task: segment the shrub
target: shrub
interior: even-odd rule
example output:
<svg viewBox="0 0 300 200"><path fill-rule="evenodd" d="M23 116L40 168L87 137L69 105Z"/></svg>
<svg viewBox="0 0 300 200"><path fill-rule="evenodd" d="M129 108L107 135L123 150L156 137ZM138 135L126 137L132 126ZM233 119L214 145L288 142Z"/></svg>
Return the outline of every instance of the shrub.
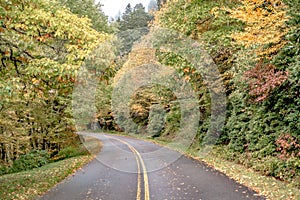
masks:
<svg viewBox="0 0 300 200"><path fill-rule="evenodd" d="M25 170L29 170L35 168L40 167L48 163L49 161L49 155L47 151L43 150L34 150L29 153L24 155L21 155L18 159L14 161L12 167L9 171L12 172L17 172Z"/></svg>
<svg viewBox="0 0 300 200"><path fill-rule="evenodd" d="M147 128L147 133L153 137L158 137L163 129L165 124L165 117L166 113L163 107L164 106L162 106L158 104L153 104L155 105L152 105L150 110L149 117L149 122Z"/></svg>
<svg viewBox="0 0 300 200"><path fill-rule="evenodd" d="M60 150L57 156L58 159L53 159L56 160L60 160L73 157L86 154L86 148L85 150L83 146L81 149L80 147L76 147L78 148L71 146L65 148Z"/></svg>
<svg viewBox="0 0 300 200"><path fill-rule="evenodd" d="M3 165L0 165L0 176L6 174L8 170L7 171L7 167Z"/></svg>
<svg viewBox="0 0 300 200"><path fill-rule="evenodd" d="M295 157L291 157L285 160L283 160L277 157L269 155L263 157L259 157L260 151L254 152L248 152L240 153L233 150L228 147L223 146L218 148L218 154L223 158L232 161L236 162L263 174L263 175L272 176L278 179L289 182L298 187L300 186L299 178L300 176L300 159Z"/></svg>
<svg viewBox="0 0 300 200"><path fill-rule="evenodd" d="M300 158L300 145L296 137L294 137L290 134L284 134L277 139L276 142L277 147L276 150L280 152L280 155L278 157L283 160L285 160L291 157L296 157Z"/></svg>

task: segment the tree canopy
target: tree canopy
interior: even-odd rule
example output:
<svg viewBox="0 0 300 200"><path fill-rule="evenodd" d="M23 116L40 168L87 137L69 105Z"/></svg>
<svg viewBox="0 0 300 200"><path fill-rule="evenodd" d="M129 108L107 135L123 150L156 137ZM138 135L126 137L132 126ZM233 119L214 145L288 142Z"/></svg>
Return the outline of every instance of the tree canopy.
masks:
<svg viewBox="0 0 300 200"><path fill-rule="evenodd" d="M47 150L54 152L76 140L70 107L70 97L78 70L89 53L93 51L98 45L109 37L107 34L97 32L92 26L91 19L87 18L81 18L59 4L59 2L46 0L26 1L12 0L10 1L1 1L0 6L1 17L0 38L1 67L0 96L1 100L0 109L0 156L3 161L10 163L21 155L29 152L33 149Z"/></svg>
<svg viewBox="0 0 300 200"><path fill-rule="evenodd" d="M133 43L139 40L143 35L147 34L149 30L148 25L148 24L153 18L153 16L145 11L145 6L144 8L143 4L139 3L134 6L134 8L131 7L131 4L128 4L119 22L118 21L119 32L118 30L118 35L121 41L121 54L128 54L131 50Z"/></svg>
<svg viewBox="0 0 300 200"><path fill-rule="evenodd" d="M59 0L61 4L65 6L70 9L71 12L79 16L80 17L86 17L90 19L93 25L94 29L100 32L112 32L112 31L108 24L108 18L102 10L102 5L100 2L96 3L95 0Z"/></svg>
<svg viewBox="0 0 300 200"><path fill-rule="evenodd" d="M300 44L299 40L300 32L300 0L221 0L217 1L205 0L157 0L158 10L149 15L142 4L132 5L128 4L123 15L112 25L117 29L115 36L101 8L101 3L97 4L92 0L7 0L0 2L0 148L0 158L2 163L9 165L21 155L26 154L32 150L46 150L53 155L62 148L76 141L74 118L82 118L87 110L91 109L88 103L74 117L71 107L73 87L86 83L77 79L78 71L83 63L99 82L96 89L96 109L95 120L102 128L122 131L127 124L123 116L131 118L132 132L141 134L149 132L162 141L173 141L181 125L182 114L175 95L170 89L158 84L143 86L133 93L127 105L121 105L129 112L126 116L122 110L117 117L112 109L113 93L118 81L129 72L145 64L151 63L153 72L159 71L159 66L170 66L178 75L173 78L184 84L189 84L196 94L199 126L191 148L202 149L212 124L211 117L214 107L211 96L223 91L208 87L216 81L223 83L226 90L227 99L226 122L216 133L221 156L226 159L234 160L266 175L297 184L299 178L300 140L300 79L299 60ZM154 45L149 49L147 38L154 36L149 27L157 26L180 33L175 36L171 34L162 35L169 41L185 38L184 42L193 41L195 46L200 45L211 60L210 64L216 67L220 76L207 81L186 54L194 55L190 48L183 48L180 55L170 49L161 49ZM138 83L141 77L138 73L130 77L130 81ZM203 68L204 73L210 69L208 65ZM90 97L89 91L85 91L86 97ZM156 1L151 1L149 7L154 5ZM214 122L221 120L217 116ZM124 96L117 97L122 101ZM187 112L185 116L193 116Z"/></svg>
<svg viewBox="0 0 300 200"><path fill-rule="evenodd" d="M218 67L227 90L228 101L226 122L219 139L219 144L226 153L221 153L225 158L236 160L241 163L261 172L287 181L296 182L299 175L300 142L299 105L299 25L299 1L284 0L280 1L248 0L223 1L193 0L189 1L177 0L172 0L166 2L155 15L155 20L153 24L178 31L200 42L213 58ZM210 115L209 111L210 103L208 93L198 97L207 101L200 101L200 108L204 108L204 117L200 119L200 124L197 142L202 142L209 125L208 120ZM160 52L161 61L175 67L180 65L183 72L189 64L179 56L169 53ZM200 79L196 80L190 79L202 91L206 91ZM262 166L273 166L266 168Z"/></svg>

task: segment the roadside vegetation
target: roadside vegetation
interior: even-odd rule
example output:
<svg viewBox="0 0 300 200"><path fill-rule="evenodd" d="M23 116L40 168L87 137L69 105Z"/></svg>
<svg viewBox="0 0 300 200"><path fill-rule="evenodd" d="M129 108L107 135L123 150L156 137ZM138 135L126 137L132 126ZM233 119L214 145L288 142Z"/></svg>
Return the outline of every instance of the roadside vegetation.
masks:
<svg viewBox="0 0 300 200"><path fill-rule="evenodd" d="M168 143L174 139L181 140L183 136L178 137L182 116L180 103L172 90L159 84L148 85L137 89L119 114L112 109L114 90L127 72L149 63L169 66L178 73L177 79L190 84L196 95L199 114L197 134L193 141L190 151L195 153L210 144L208 139L211 125L211 114L219 110L212 110L211 90L217 93L219 88L209 88L208 83L196 69L188 58L166 49L155 47L146 49L147 38L156 27L174 30L195 41L203 47L217 66L227 97L225 125L220 130L213 133L218 139L215 150L206 161L226 171L232 163L273 179L276 184L284 183L295 189L291 189L286 196L282 193L268 193L273 199L297 198L295 191L300 188L300 55L299 0L217 0L175 0L151 2L147 13L143 4L128 5L124 13L115 20L109 23L101 8L101 4L97 4L92 0L8 0L0 2L0 174L9 174L0 177L13 183L15 176L25 177L40 170L59 169L60 163L70 162L73 170L81 163L87 163L88 157L68 158L87 153L81 148L79 137L75 132L79 129L100 127L106 131L116 131L139 136L150 136L161 142ZM88 87L92 78L98 82L95 95ZM91 105L92 95L96 98L95 104L96 114ZM141 75L137 74L129 79L138 82ZM1 195L10 190L1 185ZM182 38L171 35L167 42ZM262 194L267 186L257 185ZM25 170L30 170L37 167L43 167L32 171L16 173ZM223 167L218 160L226 160ZM75 93L75 88L80 88L79 93ZM83 65L86 71L81 71ZM278 186L272 188L284 188Z"/></svg>
<svg viewBox="0 0 300 200"><path fill-rule="evenodd" d="M300 3L298 0L268 1L237 0L233 1L198 1L170 0L160 5L158 11L154 13L154 20L149 25L175 30L200 43L211 56L218 68L226 90L227 100L227 108L225 125L219 134L215 159L225 160L235 165L242 166L257 173L288 185L293 189L282 190L273 196L272 192L266 192L274 199L297 198L295 192L300 188L300 156L299 89L299 14ZM131 97L129 104L130 110L130 118L135 122L127 121L128 116L124 115L118 118L123 119L122 123L113 121L117 129L130 133L152 136L159 141L170 143L177 135L180 126L181 112L173 93L158 85L151 85L140 89ZM137 68L148 62L158 63L173 67L181 76L180 78L191 84L198 97L200 114L198 134L193 142L191 151L196 152L205 146L204 142L210 127L211 105L210 94L201 74L197 73L191 63L182 56L169 51L157 49L145 49L142 43L137 43L129 53L127 61L111 82L118 81L124 72ZM156 119L152 112L152 106L158 104L163 107L165 122L162 129L159 124L156 131L151 126ZM102 128L112 129L102 123ZM106 118L100 115L100 119Z"/></svg>
<svg viewBox="0 0 300 200"><path fill-rule="evenodd" d="M45 163L48 158L52 159L68 149L75 147L79 144L79 139L75 132L71 101L73 88L78 71L88 54L110 37L105 28L102 32L97 31L92 27L99 28L99 23L88 18L84 18L71 12L74 6L67 3L64 8L58 1L39 0L35 1L27 0L0 1L0 52L1 58L0 77L0 165L5 167L22 168L22 162L30 162L31 158L35 158L39 160L27 165L39 166ZM87 3L88 12L94 12L96 16L100 14L93 1L79 1ZM78 14L80 10L74 8ZM101 23L107 24L107 20Z"/></svg>
<svg viewBox="0 0 300 200"><path fill-rule="evenodd" d="M298 186L294 183L290 183L279 180L271 176L264 175L242 164L237 161L230 161L224 157L224 149L221 145L216 147L205 157L200 159L198 152L200 148L192 147L187 150L178 148L171 148L182 153L187 156L188 156L205 163L222 172L227 176L244 185L254 190L259 194L264 196L268 199L273 200L296 200L300 198L300 191ZM157 139L151 139L152 142L157 143L164 146L168 144L168 141L161 141ZM148 140L150 138L143 138Z"/></svg>
<svg viewBox="0 0 300 200"><path fill-rule="evenodd" d="M207 157L203 159L204 162L212 166L216 169L222 172L231 178L244 185L252 189L258 193L270 199L283 200L296 200L300 198L300 193L299 186L297 186L297 183L290 183L279 180L271 176L263 175L262 173L258 173L256 170L252 169L247 166L243 165L237 161L228 161L223 155L222 151L223 151L222 147L218 147Z"/></svg>
<svg viewBox="0 0 300 200"><path fill-rule="evenodd" d="M21 199L36 199L40 195L44 194L47 190L51 188L74 172L82 166L87 163L91 160L91 156L87 156L72 157L74 158L67 159L49 164L42 167L16 173L0 176L0 183L1 181L0 190L0 198L4 200Z"/></svg>
<svg viewBox="0 0 300 200"><path fill-rule="evenodd" d="M300 155L299 92L299 23L299 1L253 1L249 0L237 1L182 1L168 1L156 15L155 24L177 30L196 40L201 42L213 58L219 69L225 86L228 100L227 107L227 119L217 144L221 150L217 152L221 158L241 164L262 174L287 182L299 188L300 180ZM199 91L200 109L201 115L199 131L194 146L201 148L201 144L210 125L210 108L209 93L205 92L205 87L195 76L191 71L190 65L187 61L168 53L160 61L176 67L183 72L185 77L190 77L189 81L196 84ZM160 137L164 138L164 131L169 130L166 126Z"/></svg>
<svg viewBox="0 0 300 200"><path fill-rule="evenodd" d="M38 154L38 157L35 153L27 154L14 163L16 163L11 169L10 173L5 175L0 176L0 199L6 200L19 199L27 199L25 200L35 199L46 192L51 188L69 176L73 174L82 167L91 161L94 157L94 155L100 152L102 146L100 140L89 137L85 137L83 144L81 144L75 147L70 147L66 148L59 153L58 156L49 160L47 156ZM89 148L89 151L85 150ZM30 157L34 155L36 157Z"/></svg>

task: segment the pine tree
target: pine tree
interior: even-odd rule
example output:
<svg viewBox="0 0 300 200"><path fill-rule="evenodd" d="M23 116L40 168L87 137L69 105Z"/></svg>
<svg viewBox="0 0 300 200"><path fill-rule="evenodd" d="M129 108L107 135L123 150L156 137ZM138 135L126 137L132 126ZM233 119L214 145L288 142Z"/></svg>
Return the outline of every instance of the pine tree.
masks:
<svg viewBox="0 0 300 200"><path fill-rule="evenodd" d="M154 17L145 11L145 7L141 3L136 5L133 9L129 3L127 6L119 24L119 33L118 35L121 41L122 41L121 52L120 54L126 54L130 52L132 47L133 43L140 39L143 35L147 34L149 30L148 28L148 24L153 18Z"/></svg>

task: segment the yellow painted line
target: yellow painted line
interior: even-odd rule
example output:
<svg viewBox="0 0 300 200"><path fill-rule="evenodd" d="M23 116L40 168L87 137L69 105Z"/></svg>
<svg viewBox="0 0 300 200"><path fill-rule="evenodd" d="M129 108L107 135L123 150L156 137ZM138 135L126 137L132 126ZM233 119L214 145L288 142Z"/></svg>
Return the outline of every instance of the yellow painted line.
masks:
<svg viewBox="0 0 300 200"><path fill-rule="evenodd" d="M145 200L150 200L149 184L147 172L146 167L142 158L139 152L135 150L141 162L143 170L144 183L145 191Z"/></svg>
<svg viewBox="0 0 300 200"><path fill-rule="evenodd" d="M137 189L137 193L136 200L140 200L141 198L141 173L140 164L138 159L136 155L135 157L136 161L138 170L138 178Z"/></svg>
<svg viewBox="0 0 300 200"><path fill-rule="evenodd" d="M105 136L107 137L118 141L128 146L131 151L135 154L136 162L137 162L138 174L138 178L137 195L136 200L140 200L141 198L141 178L140 171L141 173L140 164L141 163L143 171L144 187L144 199L146 200L150 200L149 182L148 176L147 174L147 170L144 162L140 154L133 146L126 142L118 138L116 138L109 136Z"/></svg>

